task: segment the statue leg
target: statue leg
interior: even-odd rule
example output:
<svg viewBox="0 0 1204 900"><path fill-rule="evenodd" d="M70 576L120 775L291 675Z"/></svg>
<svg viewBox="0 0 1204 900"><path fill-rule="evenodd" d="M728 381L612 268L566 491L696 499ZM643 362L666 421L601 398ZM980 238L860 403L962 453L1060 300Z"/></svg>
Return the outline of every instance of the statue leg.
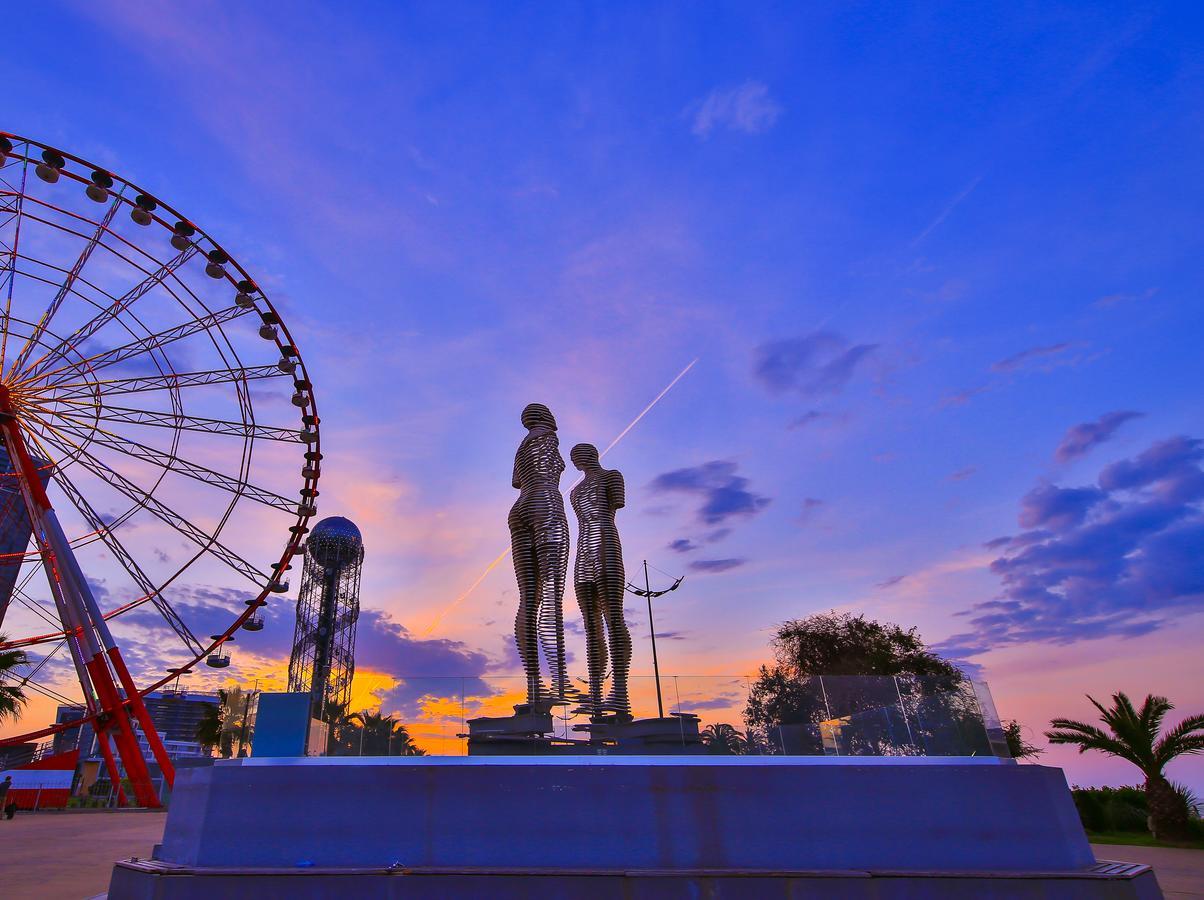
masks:
<svg viewBox="0 0 1204 900"><path fill-rule="evenodd" d="M535 550L538 560L537 591L539 597L538 632L549 668L552 696L562 700L570 693L567 678L564 639L563 614L563 595L567 573L567 544L559 542L543 544Z"/></svg>
<svg viewBox="0 0 1204 900"><path fill-rule="evenodd" d="M599 715L602 711L602 692L607 663L606 633L601 600L596 583L574 585L582 614L586 641L589 684L589 697L587 707L590 715Z"/></svg>
<svg viewBox="0 0 1204 900"><path fill-rule="evenodd" d="M513 562L519 594L519 602L515 622L515 638L517 651L522 662L527 682L528 703L534 704L540 700L543 692L540 676L537 631L539 600L537 572L539 564L535 553L533 536L530 530L520 525L512 525L511 529Z"/></svg>
<svg viewBox="0 0 1204 900"><path fill-rule="evenodd" d="M616 577L610 577L603 582L602 589L604 593L600 604L606 622L612 669L612 683L607 705L621 715L631 715L631 708L628 686L628 676L632 653L632 643L624 612L624 574L620 565Z"/></svg>

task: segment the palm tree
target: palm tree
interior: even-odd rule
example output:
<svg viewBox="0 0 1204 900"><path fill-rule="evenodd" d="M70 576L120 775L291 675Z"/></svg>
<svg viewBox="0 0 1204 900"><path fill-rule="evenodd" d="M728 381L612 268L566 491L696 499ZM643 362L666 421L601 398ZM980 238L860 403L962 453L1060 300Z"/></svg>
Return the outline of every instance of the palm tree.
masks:
<svg viewBox="0 0 1204 900"><path fill-rule="evenodd" d="M391 717L378 712L370 712L365 710L354 714L350 718L355 721L362 732L363 755L384 756L400 755L405 756L423 756L427 754L415 745L405 726Z"/></svg>
<svg viewBox="0 0 1204 900"><path fill-rule="evenodd" d="M1051 720L1052 730L1045 733L1052 744L1077 744L1080 753L1095 750L1130 761L1143 771L1151 831L1157 839L1182 840L1190 838L1187 804L1163 774L1166 766L1174 757L1204 752L1204 714L1190 716L1159 737L1163 720L1174 706L1167 698L1148 694L1140 710L1135 709L1129 697L1121 691L1112 696L1113 706L1108 709L1088 695L1089 701L1101 712L1100 721L1108 727L1108 731L1086 723L1068 719Z"/></svg>
<svg viewBox="0 0 1204 900"><path fill-rule="evenodd" d="M18 648L9 650L0 650L0 722L10 718L14 720L19 718L22 707L29 701L23 688L24 680L10 685L8 680L16 678L15 668L29 664L26 653ZM4 635L0 635L0 646L9 639Z"/></svg>
<svg viewBox="0 0 1204 900"><path fill-rule="evenodd" d="M403 724L398 724L393 732L392 743L394 755L407 756L427 756L426 751L417 746L408 732L407 727Z"/></svg>
<svg viewBox="0 0 1204 900"><path fill-rule="evenodd" d="M701 733L701 737L710 754L719 755L745 755L748 751L748 737L728 723L718 723L706 726Z"/></svg>

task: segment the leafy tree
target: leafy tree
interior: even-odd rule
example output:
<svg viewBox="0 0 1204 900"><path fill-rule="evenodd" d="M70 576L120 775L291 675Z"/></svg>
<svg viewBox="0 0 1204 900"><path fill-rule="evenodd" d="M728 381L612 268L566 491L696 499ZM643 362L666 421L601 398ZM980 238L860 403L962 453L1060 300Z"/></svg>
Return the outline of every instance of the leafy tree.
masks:
<svg viewBox="0 0 1204 900"><path fill-rule="evenodd" d="M214 748L220 744L224 728L225 706L227 699L227 692L219 689L218 693L219 703L207 705L197 726L196 733L196 740L211 754Z"/></svg>
<svg viewBox="0 0 1204 900"><path fill-rule="evenodd" d="M730 724L724 723L707 725L702 731L700 736L709 753L713 755L744 755L748 753L750 748L748 737Z"/></svg>
<svg viewBox="0 0 1204 900"><path fill-rule="evenodd" d="M1059 718L1051 721L1051 730L1044 733L1052 744L1078 745L1080 754L1092 749L1130 761L1143 772L1150 828L1157 839L1184 840L1191 838L1188 804L1165 777L1165 767L1175 757L1204 752L1204 714L1190 716L1162 735L1163 718L1175 707L1167 698L1149 694L1138 711L1124 692L1118 692L1112 696L1113 704L1109 709L1088 695L1107 730L1081 721Z"/></svg>
<svg viewBox="0 0 1204 900"><path fill-rule="evenodd" d="M23 686L24 682L8 683L17 678L15 670L19 667L29 664L27 654L21 649L0 650L0 722L9 719L15 720L19 718L21 710L29 700ZM0 645L9 639L4 635L0 635Z"/></svg>
<svg viewBox="0 0 1204 900"><path fill-rule="evenodd" d="M751 688L744 719L749 734L763 734L787 753L824 753L826 741L837 741L843 753L918 753L922 744L932 747L942 743L952 752L989 752L972 689L957 667L943 659L926 646L916 630L870 620L862 615L832 613L783 622L771 643L775 663L762 666Z"/></svg>
<svg viewBox="0 0 1204 900"><path fill-rule="evenodd" d="M1045 750L1027 742L1022 732L1022 727L1017 720L1011 720L1003 723L1004 734L1010 754L1013 759L1021 759L1035 757L1041 755Z"/></svg>
<svg viewBox="0 0 1204 900"><path fill-rule="evenodd" d="M909 675L945 678L957 683L963 675L958 668L937 655L925 645L915 628L905 630L896 625L869 620L863 615L839 614L832 611L782 623L771 643L777 669L795 678L812 675Z"/></svg>

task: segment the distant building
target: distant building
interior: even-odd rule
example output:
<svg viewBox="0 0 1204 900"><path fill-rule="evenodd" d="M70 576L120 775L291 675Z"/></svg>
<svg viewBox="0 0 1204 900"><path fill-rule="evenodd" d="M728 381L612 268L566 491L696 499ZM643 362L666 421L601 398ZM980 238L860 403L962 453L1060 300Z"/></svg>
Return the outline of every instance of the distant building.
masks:
<svg viewBox="0 0 1204 900"><path fill-rule="evenodd" d="M209 753L202 747L196 736L197 729L207 710L221 705L218 696L213 693L168 690L149 693L144 699L153 724L163 740L168 756L174 759L205 756ZM99 748L95 745L93 728L90 722L58 733L54 736L53 750L55 754L79 747L82 758L94 759L100 756ZM82 707L65 705L57 707L56 724L82 719L85 714ZM144 757L150 762L154 759L148 743L135 722L136 735Z"/></svg>
<svg viewBox="0 0 1204 900"><path fill-rule="evenodd" d="M82 751L81 755L88 755L91 747L93 734L90 722L82 727L83 735L80 726L69 728L57 733L53 737L52 751L55 755L78 748ZM56 711L55 725L76 721L83 718L87 714L82 706L66 705L60 705Z"/></svg>
<svg viewBox="0 0 1204 900"><path fill-rule="evenodd" d="M34 743L22 743L0 747L0 770L15 768L25 765L33 759L38 745Z"/></svg>

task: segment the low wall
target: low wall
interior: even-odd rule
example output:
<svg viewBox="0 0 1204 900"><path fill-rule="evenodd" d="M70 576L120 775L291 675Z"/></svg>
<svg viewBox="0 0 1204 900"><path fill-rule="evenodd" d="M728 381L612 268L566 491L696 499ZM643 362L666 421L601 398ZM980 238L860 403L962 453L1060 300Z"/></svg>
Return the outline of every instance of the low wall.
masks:
<svg viewBox="0 0 1204 900"><path fill-rule="evenodd" d="M738 870L1081 871L1094 863L1061 769L986 758L582 757L520 758L427 758L242 759L179 773L158 860L187 867L417 867L636 870Z"/></svg>

